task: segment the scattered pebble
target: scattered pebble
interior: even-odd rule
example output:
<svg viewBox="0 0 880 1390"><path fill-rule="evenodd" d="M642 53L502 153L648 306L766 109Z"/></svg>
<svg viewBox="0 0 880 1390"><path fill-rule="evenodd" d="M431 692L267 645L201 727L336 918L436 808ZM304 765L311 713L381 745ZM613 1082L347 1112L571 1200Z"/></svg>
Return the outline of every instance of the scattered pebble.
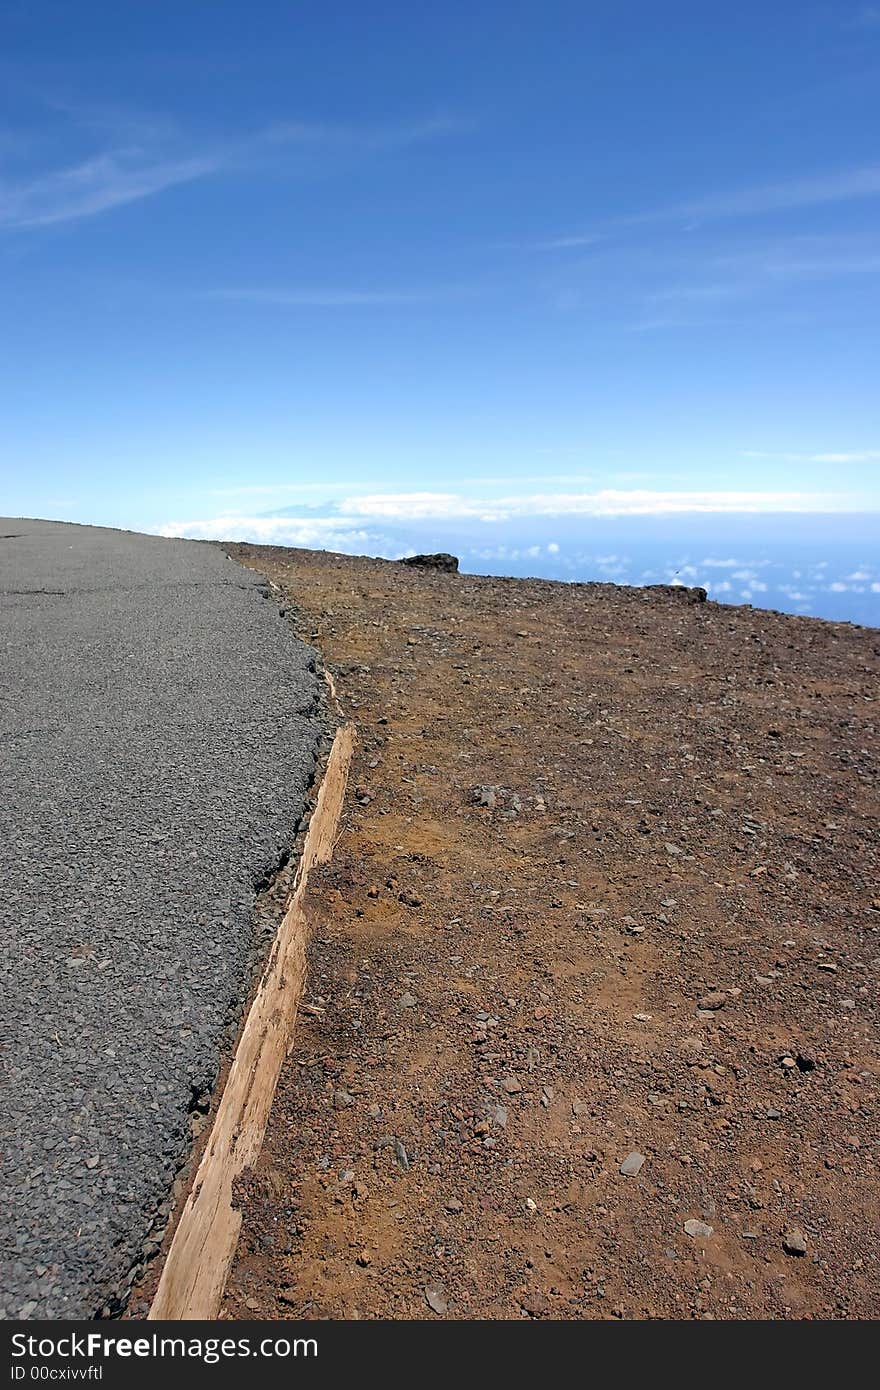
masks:
<svg viewBox="0 0 880 1390"><path fill-rule="evenodd" d="M637 1152L631 1152L622 1163L619 1170L620 1174L626 1176L634 1176L638 1174L644 1164L645 1160L644 1156Z"/></svg>
<svg viewBox="0 0 880 1390"><path fill-rule="evenodd" d="M545 1295L538 1292L533 1292L524 1296L521 1301L521 1309L533 1318L545 1317L550 1311L549 1302Z"/></svg>
<svg viewBox="0 0 880 1390"><path fill-rule="evenodd" d="M803 1232L798 1227L792 1227L787 1230L783 1237L783 1248L787 1254L794 1256L802 1256L806 1254L807 1248L806 1239Z"/></svg>
<svg viewBox="0 0 880 1390"><path fill-rule="evenodd" d="M444 1288L439 1284L426 1285L424 1292L426 1301L431 1310L440 1316L445 1316L448 1310L448 1304Z"/></svg>
<svg viewBox="0 0 880 1390"><path fill-rule="evenodd" d="M713 1233L713 1227L698 1219L690 1219L684 1222L684 1230L691 1238L709 1238Z"/></svg>

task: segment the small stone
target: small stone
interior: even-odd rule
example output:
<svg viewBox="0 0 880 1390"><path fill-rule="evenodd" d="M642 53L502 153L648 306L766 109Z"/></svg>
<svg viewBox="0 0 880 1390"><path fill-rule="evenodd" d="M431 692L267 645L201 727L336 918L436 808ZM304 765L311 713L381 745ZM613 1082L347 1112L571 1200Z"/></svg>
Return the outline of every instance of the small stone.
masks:
<svg viewBox="0 0 880 1390"><path fill-rule="evenodd" d="M445 1210L451 1214L460 1214L463 1210L463 1206L459 1199L453 1197L448 1200L445 1205Z"/></svg>
<svg viewBox="0 0 880 1390"><path fill-rule="evenodd" d="M637 1152L632 1152L626 1158L621 1165L619 1171L621 1175L628 1176L634 1176L639 1173L645 1161L644 1156Z"/></svg>
<svg viewBox="0 0 880 1390"><path fill-rule="evenodd" d="M720 991L711 991L700 998L698 1006L700 1010L709 1011L714 1011L722 1009L727 1001L726 995Z"/></svg>
<svg viewBox="0 0 880 1390"><path fill-rule="evenodd" d="M524 1205L529 1212L534 1213L538 1211L537 1203L530 1197L525 1199Z"/></svg>
<svg viewBox="0 0 880 1390"><path fill-rule="evenodd" d="M497 1104L494 1109L492 1117L492 1124L496 1127L504 1129L507 1125L508 1119L508 1112L506 1107Z"/></svg>
<svg viewBox="0 0 880 1390"><path fill-rule="evenodd" d="M550 1310L549 1302L545 1295L535 1291L524 1296L521 1301L521 1307L531 1318L541 1318L546 1316Z"/></svg>
<svg viewBox="0 0 880 1390"><path fill-rule="evenodd" d="M364 1268L369 1267L372 1263L372 1256L368 1251L364 1249L359 1254L356 1261L359 1266Z"/></svg>
<svg viewBox="0 0 880 1390"><path fill-rule="evenodd" d="M405 1147L399 1138L395 1137L393 1141L393 1145L395 1160L400 1168L405 1172L410 1171L410 1161Z"/></svg>
<svg viewBox="0 0 880 1390"><path fill-rule="evenodd" d="M783 1237L783 1247L786 1253L793 1256L802 1256L806 1254L807 1248L806 1239L803 1232L798 1228L794 1227L787 1230Z"/></svg>
<svg viewBox="0 0 880 1390"><path fill-rule="evenodd" d="M684 1230L690 1237L708 1239L713 1233L713 1228L701 1220L693 1219L689 1219L684 1224Z"/></svg>
<svg viewBox="0 0 880 1390"><path fill-rule="evenodd" d="M376 1103L373 1104L368 1107L368 1114L374 1118L378 1118L381 1114L381 1107Z"/></svg>
<svg viewBox="0 0 880 1390"><path fill-rule="evenodd" d="M355 1104L354 1097L349 1093L343 1089L338 1089L334 1092L333 1099L333 1105L335 1109L344 1109L349 1108Z"/></svg>
<svg viewBox="0 0 880 1390"><path fill-rule="evenodd" d="M406 1009L418 1007L418 1000L411 992L405 992L400 998L398 1002L400 1007Z"/></svg>
<svg viewBox="0 0 880 1390"><path fill-rule="evenodd" d="M431 1310L440 1316L445 1316L448 1310L448 1304L443 1286L438 1284L426 1285L424 1292L426 1301Z"/></svg>
<svg viewBox="0 0 880 1390"><path fill-rule="evenodd" d="M99 1155L92 1155L84 1159L85 1165L88 1169L93 1170L99 1165Z"/></svg>
<svg viewBox="0 0 880 1390"><path fill-rule="evenodd" d="M522 1087L516 1076L509 1074L502 1078L501 1083L503 1090L511 1095L521 1093Z"/></svg>
<svg viewBox="0 0 880 1390"><path fill-rule="evenodd" d="M780 1060L782 1067L787 1070L791 1070L796 1069L797 1065L795 1058L789 1055L785 1055Z"/></svg>

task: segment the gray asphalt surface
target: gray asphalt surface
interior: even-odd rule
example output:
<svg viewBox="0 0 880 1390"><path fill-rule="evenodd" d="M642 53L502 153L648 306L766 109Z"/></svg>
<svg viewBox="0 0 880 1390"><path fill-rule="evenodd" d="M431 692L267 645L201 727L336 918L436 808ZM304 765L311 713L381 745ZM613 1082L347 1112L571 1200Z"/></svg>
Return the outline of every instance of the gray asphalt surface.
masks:
<svg viewBox="0 0 880 1390"><path fill-rule="evenodd" d="M118 1311L190 1140L192 1103L209 1088L253 973L255 884L275 868L294 840L320 734L319 687L312 650L297 642L255 576L208 545L36 521L0 520L0 956L0 1310L9 1318L91 1317Z"/></svg>

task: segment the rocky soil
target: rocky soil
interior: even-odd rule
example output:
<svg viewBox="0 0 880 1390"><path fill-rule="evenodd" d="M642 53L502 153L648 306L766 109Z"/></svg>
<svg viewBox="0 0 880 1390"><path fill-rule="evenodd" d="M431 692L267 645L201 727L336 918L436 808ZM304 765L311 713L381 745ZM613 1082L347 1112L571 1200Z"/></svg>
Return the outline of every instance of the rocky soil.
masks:
<svg viewBox="0 0 880 1390"><path fill-rule="evenodd" d="M233 1318L866 1318L878 1316L877 967L880 956L876 771L880 632L697 601L697 595L473 577L303 551L232 545L227 551L283 586L297 632L320 648L360 740L335 862L312 880L310 981L259 1165L242 1188L243 1232L222 1316Z"/></svg>

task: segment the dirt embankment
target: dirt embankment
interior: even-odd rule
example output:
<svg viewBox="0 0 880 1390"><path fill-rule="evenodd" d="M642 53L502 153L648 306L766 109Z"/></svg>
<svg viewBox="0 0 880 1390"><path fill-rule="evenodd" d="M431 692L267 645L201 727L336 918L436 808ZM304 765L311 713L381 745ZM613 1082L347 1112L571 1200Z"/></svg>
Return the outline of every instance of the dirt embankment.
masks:
<svg viewBox="0 0 880 1390"><path fill-rule="evenodd" d="M306 999L274 1105L262 1159L242 1191L244 1225L223 1315L321 1318L864 1317L880 1315L877 1267L878 901L876 768L880 633L616 588L465 577L304 551L229 545L228 551L286 588L298 631L322 650L360 740L334 864L313 877L308 906L313 933Z"/></svg>

